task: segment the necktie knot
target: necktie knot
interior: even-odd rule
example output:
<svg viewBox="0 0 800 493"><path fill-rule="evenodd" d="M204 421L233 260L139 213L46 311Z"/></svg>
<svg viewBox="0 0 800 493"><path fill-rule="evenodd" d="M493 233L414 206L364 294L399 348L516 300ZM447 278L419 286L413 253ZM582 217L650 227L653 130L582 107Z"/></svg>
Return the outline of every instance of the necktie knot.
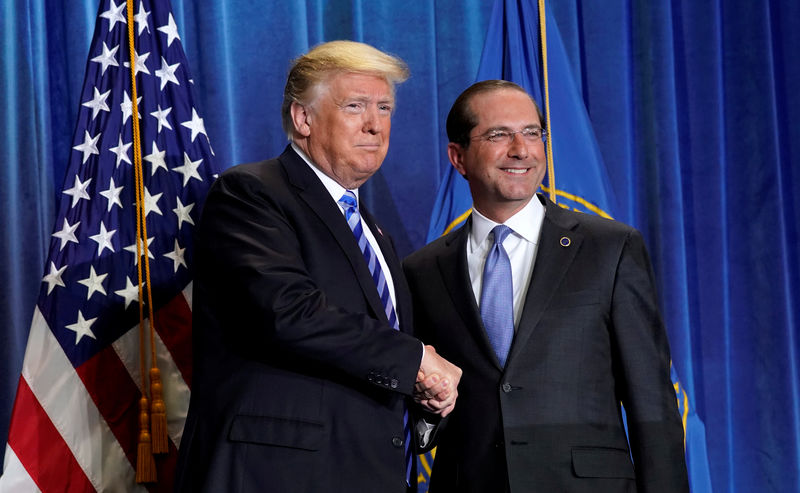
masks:
<svg viewBox="0 0 800 493"><path fill-rule="evenodd" d="M352 214L358 210L357 201L355 194L350 190L346 190L342 197L338 201L345 211L348 219Z"/></svg>
<svg viewBox="0 0 800 493"><path fill-rule="evenodd" d="M505 239L513 230L509 227L505 225L498 225L493 228L492 231L494 238L494 245L502 245Z"/></svg>

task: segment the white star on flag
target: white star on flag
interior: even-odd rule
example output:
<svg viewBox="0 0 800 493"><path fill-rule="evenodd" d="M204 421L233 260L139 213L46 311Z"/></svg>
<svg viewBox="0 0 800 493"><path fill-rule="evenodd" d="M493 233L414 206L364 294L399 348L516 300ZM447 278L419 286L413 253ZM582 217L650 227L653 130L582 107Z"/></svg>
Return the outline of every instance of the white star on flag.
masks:
<svg viewBox="0 0 800 493"><path fill-rule="evenodd" d="M134 70L136 76L141 72L149 75L150 72L146 65L146 61L150 54L150 52L139 55L138 52L134 51L134 65L135 63ZM131 63L127 60L123 65L129 68Z"/></svg>
<svg viewBox="0 0 800 493"><path fill-rule="evenodd" d="M174 241L174 250L170 252L163 254L164 257L170 258L173 262L174 272L177 272L179 266L186 267L186 263L184 258L184 254L185 248L180 248L177 238Z"/></svg>
<svg viewBox="0 0 800 493"><path fill-rule="evenodd" d="M192 110L192 119L188 121L182 122L181 125L191 130L191 142L195 142L194 141L198 134L202 134L208 138L206 132L203 119L199 117L199 116L194 108Z"/></svg>
<svg viewBox="0 0 800 493"><path fill-rule="evenodd" d="M100 17L105 18L109 20L109 25L108 32L111 32L117 22L120 22L127 25L127 21L125 17L121 12L125 9L126 4L125 0L122 1L119 5L115 5L112 0L110 6L108 10L100 14Z"/></svg>
<svg viewBox="0 0 800 493"><path fill-rule="evenodd" d="M153 141L150 154L143 157L143 159L151 164L151 176L153 176L158 169L162 167L165 171L169 171L168 170L165 160L166 150L159 150L156 141Z"/></svg>
<svg viewBox="0 0 800 493"><path fill-rule="evenodd" d="M87 298L85 299L89 300L94 292L98 292L102 294L102 295L106 295L105 289L102 284L102 283L108 275L107 273L99 275L95 272L94 266L90 266L90 273L88 278L82 279L77 281L78 283L83 285L88 288Z"/></svg>
<svg viewBox="0 0 800 493"><path fill-rule="evenodd" d="M144 201L145 219L150 212L153 212L159 215L163 215L162 212L157 204L158 201L163 194L164 193L158 193L152 196L146 186L144 189Z"/></svg>
<svg viewBox="0 0 800 493"><path fill-rule="evenodd" d="M130 158L128 156L128 149L131 147L132 143L124 144L122 140L122 135L119 135L118 141L118 145L108 150L116 155L116 167L119 167L120 163L124 161L129 164L131 164Z"/></svg>
<svg viewBox="0 0 800 493"><path fill-rule="evenodd" d="M89 238L96 242L98 246L97 256L99 257L105 249L109 249L112 253L115 251L112 242L111 244L111 239L116 232L116 230L107 231L103 221L101 221L100 226L100 232L95 235L89 236Z"/></svg>
<svg viewBox="0 0 800 493"><path fill-rule="evenodd" d="M74 225L70 225L66 217L65 216L63 226L61 231L55 232L51 235L61 240L61 242L59 250L63 250L64 246L69 242L79 243L76 237L75 232L80 223L78 220Z"/></svg>
<svg viewBox="0 0 800 493"><path fill-rule="evenodd" d="M75 344L77 345L79 343L83 336L88 336L95 340L96 338L94 334L90 328L97 319L97 317L86 320L82 314L81 310L78 310L78 319L76 323L72 324L66 326L66 328L75 332L76 336Z"/></svg>
<svg viewBox="0 0 800 493"><path fill-rule="evenodd" d="M141 255L137 255L137 248L136 243L130 245L123 248L126 251L128 251L134 254L135 264L138 264L138 257L144 254L144 242L140 240L139 241ZM151 237L147 239L148 251L148 258L153 259L155 258L152 250L150 247L155 237Z"/></svg>
<svg viewBox="0 0 800 493"><path fill-rule="evenodd" d="M59 269L55 267L55 263L51 261L50 264L50 271L41 281L48 283L48 288L47 292L48 296L56 286L65 287L65 285L61 277L67 266L65 265Z"/></svg>
<svg viewBox="0 0 800 493"><path fill-rule="evenodd" d="M202 159L195 161L191 161L191 160L186 152L184 152L184 165L173 168L172 171L180 173L183 175L183 186L185 187L188 183L191 178L195 178L201 181L203 181L201 176L198 174L197 170L202 163Z"/></svg>
<svg viewBox="0 0 800 493"><path fill-rule="evenodd" d="M161 60L162 64L160 69L155 71L155 76L160 78L160 89L163 90L169 81L175 84L180 85L179 81L175 75L175 73L180 65L180 63L169 65L164 57L162 55Z"/></svg>
<svg viewBox="0 0 800 493"><path fill-rule="evenodd" d="M92 109L92 120L94 120L99 112L102 111L111 112L106 102L106 100L111 93L110 89L104 93L101 94L95 86L93 99L92 99L81 104L84 106Z"/></svg>
<svg viewBox="0 0 800 493"><path fill-rule="evenodd" d="M79 151L83 153L82 163L85 164L89 157L94 154L95 155L99 154L99 151L97 147L97 142L100 138L102 134L98 133L94 138L89 134L88 130L85 130L84 143L74 146L73 149Z"/></svg>
<svg viewBox="0 0 800 493"><path fill-rule="evenodd" d="M123 117L123 126L132 115L132 102L129 95L127 91L124 91L124 98L122 103L120 104ZM137 99L137 105L141 104L142 97L140 95ZM141 118L141 113L137 112L139 120Z"/></svg>
<svg viewBox="0 0 800 493"><path fill-rule="evenodd" d="M120 198L120 194L124 187L123 186L115 187L115 183L113 177L111 177L109 187L107 190L99 192L101 196L105 197L108 201L108 205L107 212L110 212L113 206L118 205L121 209L122 205Z"/></svg>
<svg viewBox="0 0 800 493"><path fill-rule="evenodd" d="M87 189L92 179L88 178L85 182L81 182L78 175L75 175L75 181L73 187L69 189L63 191L63 194L72 196L72 202L71 207L73 207L82 199L91 200L87 192Z"/></svg>
<svg viewBox="0 0 800 493"><path fill-rule="evenodd" d="M160 133L163 127L165 127L171 130L173 129L167 119L167 117L172 110L171 106L162 110L160 104L157 107L157 111L151 112L150 115L154 117L158 120L158 128L157 133Z"/></svg>
<svg viewBox="0 0 800 493"><path fill-rule="evenodd" d="M110 66L118 67L119 64L116 58L116 53L119 47L119 44L112 49L110 51L105 42L103 42L102 50L101 54L91 59L92 62L101 63L101 74L105 74L107 68Z"/></svg>
<svg viewBox="0 0 800 493"><path fill-rule="evenodd" d="M190 212L194 206L194 202L185 206L181 203L180 197L176 197L177 206L173 211L176 215L178 219L178 229L180 229L184 221L190 224L195 225L190 215Z"/></svg>
<svg viewBox="0 0 800 493"><path fill-rule="evenodd" d="M138 33L140 36L145 29L150 32L147 18L150 16L150 12L144 10L144 6L142 1L140 0L139 9L137 13L134 17L136 23L138 27Z"/></svg>
<svg viewBox="0 0 800 493"><path fill-rule="evenodd" d="M126 287L120 290L114 291L114 293L125 299L125 308L127 309L130 304L134 301L138 302L139 298L139 293L138 284L133 284L130 279L130 277L126 276ZM143 283L143 287L147 283Z"/></svg>
<svg viewBox="0 0 800 493"><path fill-rule="evenodd" d="M164 26L158 27L157 30L167 35L167 45L169 48L174 40L180 40L180 37L178 33L177 26L174 21L172 13L170 13L168 19L168 24Z"/></svg>

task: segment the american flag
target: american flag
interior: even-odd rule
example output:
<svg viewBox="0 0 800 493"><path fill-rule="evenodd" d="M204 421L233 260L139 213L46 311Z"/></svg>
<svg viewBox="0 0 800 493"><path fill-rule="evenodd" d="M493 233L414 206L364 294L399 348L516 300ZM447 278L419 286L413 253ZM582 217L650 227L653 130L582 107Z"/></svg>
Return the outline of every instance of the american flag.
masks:
<svg viewBox="0 0 800 493"><path fill-rule="evenodd" d="M191 95L192 82L169 0L137 0L132 3L136 58L132 70L129 61L127 8L125 0L102 0L90 50L73 144L38 301L34 313L12 416L0 485L0 492L55 491L170 491L188 402L191 379L191 320L192 230L213 175L212 153L204 125ZM170 452L155 457L159 483L140 485L135 482L139 412L138 405L141 394L140 349L146 350L149 369L149 350L140 347L136 234L131 70L135 71L143 166L144 197L158 365L162 373Z"/></svg>

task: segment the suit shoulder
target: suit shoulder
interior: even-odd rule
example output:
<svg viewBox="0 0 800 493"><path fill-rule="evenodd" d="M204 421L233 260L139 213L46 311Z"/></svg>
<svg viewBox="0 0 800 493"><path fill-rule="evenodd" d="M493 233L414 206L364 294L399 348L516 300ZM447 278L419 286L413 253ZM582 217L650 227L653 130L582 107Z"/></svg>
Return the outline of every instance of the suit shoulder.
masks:
<svg viewBox="0 0 800 493"><path fill-rule="evenodd" d="M440 255L444 252L449 243L453 239L449 237L457 232L453 232L448 235L440 237L427 244L406 257L403 262L404 267L409 271L417 271L429 268L428 266Z"/></svg>
<svg viewBox="0 0 800 493"><path fill-rule="evenodd" d="M217 180L229 181L246 180L250 177L261 179L272 175L281 173L278 158L255 162L240 164L231 167L223 171Z"/></svg>
<svg viewBox="0 0 800 493"><path fill-rule="evenodd" d="M567 221L577 225L580 229L586 233L605 236L628 236L632 234L639 234L637 229L620 221L599 216L589 213L561 209L557 215L558 217L557 222Z"/></svg>
<svg viewBox="0 0 800 493"><path fill-rule="evenodd" d="M271 159L262 161L235 165L222 172L212 185L208 195L212 197L217 194L247 195L262 194L265 190L272 194L287 189L286 183L287 179L278 159Z"/></svg>

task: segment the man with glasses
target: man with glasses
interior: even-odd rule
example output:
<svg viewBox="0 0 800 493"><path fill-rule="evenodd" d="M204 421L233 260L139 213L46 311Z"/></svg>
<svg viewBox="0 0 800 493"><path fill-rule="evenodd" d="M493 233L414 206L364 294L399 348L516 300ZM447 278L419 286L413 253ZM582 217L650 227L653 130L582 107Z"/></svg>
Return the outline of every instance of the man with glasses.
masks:
<svg viewBox="0 0 800 493"><path fill-rule="evenodd" d="M688 492L681 422L671 381L668 342L658 308L651 265L640 233L627 225L595 216L566 210L536 193L546 169L543 120L536 104L522 88L510 82L493 80L475 83L457 98L447 118L448 156L453 166L469 181L474 211L463 227L435 241L407 258L403 266L413 294L416 334L464 371L459 386L459 403L440 432L430 492ZM628 438L622 421L620 403L627 410Z"/></svg>

